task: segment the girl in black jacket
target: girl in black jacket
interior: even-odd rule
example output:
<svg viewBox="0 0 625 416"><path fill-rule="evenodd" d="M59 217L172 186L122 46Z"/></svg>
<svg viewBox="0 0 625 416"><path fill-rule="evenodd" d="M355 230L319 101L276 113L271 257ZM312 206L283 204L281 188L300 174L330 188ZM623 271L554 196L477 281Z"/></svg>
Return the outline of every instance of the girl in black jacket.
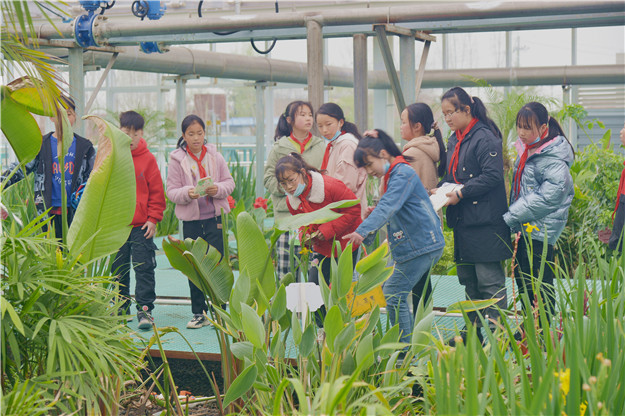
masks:
<svg viewBox="0 0 625 416"><path fill-rule="evenodd" d="M479 98L470 96L461 87L455 87L443 94L441 108L446 122L454 132L449 139L447 149L447 168L443 182L463 184L462 188L447 194L449 198L446 214L447 225L454 231L454 253L459 281L465 288L467 299L476 300L499 298L497 305L503 309L507 307L506 297L505 276L502 261L511 257L510 231L502 217L507 210L506 194L504 181L501 133L493 121L487 117L485 106ZM481 311L487 319L494 320L499 319L499 313L494 307ZM470 313L469 317L480 326L476 313Z"/></svg>

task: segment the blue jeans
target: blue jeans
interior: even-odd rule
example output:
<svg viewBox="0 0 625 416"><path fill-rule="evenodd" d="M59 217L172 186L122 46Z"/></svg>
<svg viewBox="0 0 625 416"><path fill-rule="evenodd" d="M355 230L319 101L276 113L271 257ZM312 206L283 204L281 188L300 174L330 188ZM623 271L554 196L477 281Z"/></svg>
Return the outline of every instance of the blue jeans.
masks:
<svg viewBox="0 0 625 416"><path fill-rule="evenodd" d="M407 299L412 290L415 285L430 268L439 260L443 252L442 248L429 253L424 254L402 263L395 263L394 271L390 278L386 281L383 287L387 305L387 312L390 317L391 325L394 326L397 321L399 322L400 336L400 341L408 343L410 340L414 325L414 319L409 309Z"/></svg>

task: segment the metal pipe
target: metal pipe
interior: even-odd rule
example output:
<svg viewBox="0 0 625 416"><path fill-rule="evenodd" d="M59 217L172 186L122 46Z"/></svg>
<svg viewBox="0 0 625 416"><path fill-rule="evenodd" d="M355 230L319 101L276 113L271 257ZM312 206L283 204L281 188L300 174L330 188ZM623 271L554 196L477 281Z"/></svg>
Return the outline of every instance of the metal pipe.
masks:
<svg viewBox="0 0 625 416"><path fill-rule="evenodd" d="M133 22L115 22L109 19L101 21L94 29L94 37L99 44L103 43L108 39L113 37L188 34L218 31L275 29L284 28L303 28L313 15L323 26L385 24L421 21L504 18L523 16L528 19L532 16L552 16L591 13L623 13L622 3L617 1L582 1L548 2L533 1L535 2L447 3L439 3L431 5L394 6L365 9L323 11L309 13L303 12L270 13L198 18L165 17L157 21ZM73 38L73 23L58 23L56 27L46 23L37 27L36 32L41 39Z"/></svg>
<svg viewBox="0 0 625 416"><path fill-rule="evenodd" d="M157 54L145 55L136 47L125 47L112 68L117 69L157 73L182 74L196 74L200 76L259 81L268 81L301 84L307 85L307 65L303 63L202 51L195 51L182 47L173 48L166 54ZM594 65L590 66L568 66L512 68L496 68L429 70L425 70L422 88L446 88L454 85L465 86L476 86L466 76L485 79L494 86L521 85L562 85L568 83L578 85L599 84L603 85L616 84L625 84L625 75L622 65ZM325 85L345 87L353 87L353 69L325 65L323 72ZM390 83L385 71L368 71L368 89L390 89ZM107 66L111 54L99 52L85 52L83 56L85 65ZM54 50L58 53L67 53L62 50Z"/></svg>

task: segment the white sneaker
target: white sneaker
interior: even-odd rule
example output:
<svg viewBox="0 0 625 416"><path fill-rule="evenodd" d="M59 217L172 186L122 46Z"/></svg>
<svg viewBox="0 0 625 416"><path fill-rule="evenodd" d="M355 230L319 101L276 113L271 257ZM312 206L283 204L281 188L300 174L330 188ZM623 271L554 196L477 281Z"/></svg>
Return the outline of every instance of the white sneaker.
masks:
<svg viewBox="0 0 625 416"><path fill-rule="evenodd" d="M204 313L200 314L194 314L193 318L189 321L186 327L189 329L195 329L200 328L206 326L210 326L211 324L207 317Z"/></svg>

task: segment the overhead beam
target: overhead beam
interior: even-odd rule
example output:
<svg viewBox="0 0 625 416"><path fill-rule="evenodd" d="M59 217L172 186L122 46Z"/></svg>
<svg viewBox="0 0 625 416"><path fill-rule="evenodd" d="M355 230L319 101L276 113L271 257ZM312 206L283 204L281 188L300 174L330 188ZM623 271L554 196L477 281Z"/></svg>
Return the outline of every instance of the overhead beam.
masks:
<svg viewBox="0 0 625 416"><path fill-rule="evenodd" d="M357 32L372 34L371 24L399 24L410 29L440 33L500 30L513 30L614 25L622 25L625 12L621 1L576 1L548 2L534 1L530 2L452 3L422 4L361 9L321 11L315 13L315 17L324 27L327 36L350 36ZM99 44L117 44L164 40L171 44L183 42L192 43L239 41L253 38L259 40L283 37L289 39L306 37L306 22L313 16L305 12L287 12L283 13L244 14L233 16L193 18L166 15L160 20L137 23L132 21L117 21L113 18L104 21L94 28L94 37ZM73 23L44 23L37 26L35 31L41 39L73 39ZM239 35L219 36L212 33L218 31L248 31ZM277 32L282 29L291 29L291 32ZM207 34L214 37L210 40L206 38ZM297 34L292 29L300 29ZM250 27L255 29L252 33Z"/></svg>

